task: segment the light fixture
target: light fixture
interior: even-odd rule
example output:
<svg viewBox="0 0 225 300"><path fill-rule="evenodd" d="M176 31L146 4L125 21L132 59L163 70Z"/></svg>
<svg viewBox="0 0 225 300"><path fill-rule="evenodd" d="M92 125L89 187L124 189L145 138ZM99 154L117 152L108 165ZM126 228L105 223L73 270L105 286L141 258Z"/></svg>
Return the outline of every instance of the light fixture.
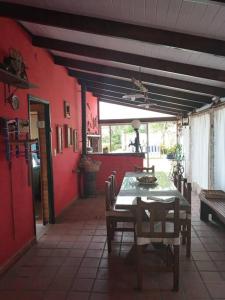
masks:
<svg viewBox="0 0 225 300"><path fill-rule="evenodd" d="M140 144L139 135L139 129L141 125L141 124L140 120L133 120L131 123L132 126L136 134L135 141L130 143L129 146L134 146L135 148L135 152L138 153L139 153L141 148Z"/></svg>
<svg viewBox="0 0 225 300"><path fill-rule="evenodd" d="M187 115L183 115L182 118L182 126L189 126L189 116Z"/></svg>
<svg viewBox="0 0 225 300"><path fill-rule="evenodd" d="M141 124L140 120L133 120L131 123L132 126L134 130L137 129L138 130L139 129Z"/></svg>

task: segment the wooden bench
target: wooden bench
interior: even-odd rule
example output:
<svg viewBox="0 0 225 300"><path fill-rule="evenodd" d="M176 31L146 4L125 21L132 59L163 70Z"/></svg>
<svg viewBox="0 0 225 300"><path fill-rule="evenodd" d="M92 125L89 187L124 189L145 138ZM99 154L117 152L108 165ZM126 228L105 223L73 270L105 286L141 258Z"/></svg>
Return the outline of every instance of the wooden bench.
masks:
<svg viewBox="0 0 225 300"><path fill-rule="evenodd" d="M225 224L225 200L223 199L216 199L218 198L208 200L204 197L205 196L200 194L199 196L200 198L200 219L204 221L208 221L208 217L210 213L211 214L214 221L218 221L218 220Z"/></svg>

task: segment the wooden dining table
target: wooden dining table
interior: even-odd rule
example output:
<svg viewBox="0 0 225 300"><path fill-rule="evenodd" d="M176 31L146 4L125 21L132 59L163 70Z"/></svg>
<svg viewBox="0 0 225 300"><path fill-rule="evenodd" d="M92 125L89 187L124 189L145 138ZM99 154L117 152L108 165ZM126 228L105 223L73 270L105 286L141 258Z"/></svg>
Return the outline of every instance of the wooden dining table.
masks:
<svg viewBox="0 0 225 300"><path fill-rule="evenodd" d="M148 174L141 172L126 172L119 192L116 199L115 208L118 209L132 209L136 204L136 197L140 197L144 200L152 199L153 200L168 201L178 197L180 201L180 210L184 210L190 213L191 208L189 203L182 195L177 189L174 184L164 172L156 172L154 176L158 179L155 184L142 184L136 179L139 177L145 176Z"/></svg>

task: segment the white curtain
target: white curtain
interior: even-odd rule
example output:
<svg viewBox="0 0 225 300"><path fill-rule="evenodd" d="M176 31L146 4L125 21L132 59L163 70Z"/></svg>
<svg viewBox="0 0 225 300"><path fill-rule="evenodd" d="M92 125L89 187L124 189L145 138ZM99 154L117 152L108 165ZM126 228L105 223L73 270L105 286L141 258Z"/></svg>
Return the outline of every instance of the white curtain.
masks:
<svg viewBox="0 0 225 300"><path fill-rule="evenodd" d="M221 109L219 109L215 110L214 115L214 188L217 189L221 189L225 191L225 108Z"/></svg>
<svg viewBox="0 0 225 300"><path fill-rule="evenodd" d="M189 126L185 126L187 127L182 127L182 145L184 157L184 168L185 168L184 172L184 176L189 179L190 175L189 176L190 158L190 139L189 130L190 132Z"/></svg>
<svg viewBox="0 0 225 300"><path fill-rule="evenodd" d="M207 113L191 117L191 177L193 185L193 189L199 192L200 189L203 188L207 189L209 186L209 155L210 121L210 117L208 113Z"/></svg>

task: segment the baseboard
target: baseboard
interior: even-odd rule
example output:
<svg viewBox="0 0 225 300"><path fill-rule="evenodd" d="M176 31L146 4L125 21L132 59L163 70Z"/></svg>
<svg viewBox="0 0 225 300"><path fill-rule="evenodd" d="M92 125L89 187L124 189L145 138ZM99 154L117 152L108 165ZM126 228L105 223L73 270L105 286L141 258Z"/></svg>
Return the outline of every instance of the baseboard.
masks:
<svg viewBox="0 0 225 300"><path fill-rule="evenodd" d="M23 254L29 250L36 242L36 238L34 237L30 240L20 249L8 260L0 268L0 276L4 274L7 270L21 258Z"/></svg>
<svg viewBox="0 0 225 300"><path fill-rule="evenodd" d="M62 217L63 213L67 211L79 198L80 197L78 197L74 198L68 205L67 203L67 207L66 205L59 214L59 215L56 216L55 219L56 222Z"/></svg>

